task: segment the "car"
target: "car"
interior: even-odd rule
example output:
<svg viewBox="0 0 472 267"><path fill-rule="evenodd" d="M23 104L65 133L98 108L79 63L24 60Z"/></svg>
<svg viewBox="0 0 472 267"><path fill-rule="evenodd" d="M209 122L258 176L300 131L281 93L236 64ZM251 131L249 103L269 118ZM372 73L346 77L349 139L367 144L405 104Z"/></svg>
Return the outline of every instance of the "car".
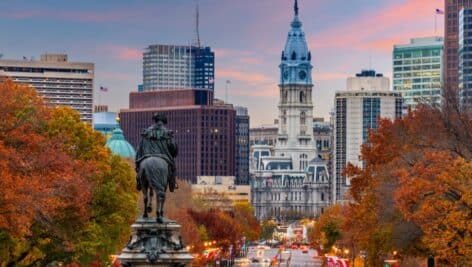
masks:
<svg viewBox="0 0 472 267"><path fill-rule="evenodd" d="M292 246L291 244L291 249L298 249L298 246L294 244Z"/></svg>
<svg viewBox="0 0 472 267"><path fill-rule="evenodd" d="M307 249L306 247L302 249L302 253L307 254L309 252L308 247Z"/></svg>

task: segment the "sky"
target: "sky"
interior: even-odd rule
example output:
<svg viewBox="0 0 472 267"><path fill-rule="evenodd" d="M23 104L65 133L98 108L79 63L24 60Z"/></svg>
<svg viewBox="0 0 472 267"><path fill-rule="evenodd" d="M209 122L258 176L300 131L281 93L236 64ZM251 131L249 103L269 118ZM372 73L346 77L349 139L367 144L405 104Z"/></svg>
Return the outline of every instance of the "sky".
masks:
<svg viewBox="0 0 472 267"><path fill-rule="evenodd" d="M129 92L137 90L137 85L142 83L142 52L149 44L190 44L194 36L195 0L88 0L74 1L52 0L1 0L0 6L0 52L4 59L39 58L42 53L67 53L71 62L95 62L95 104L106 104L113 111L128 107ZM333 107L335 91L344 90L347 78L364 69L371 68L391 78L393 44L407 44L410 38L439 35L443 35L444 19L442 15L435 15L436 8L444 10L444 0L299 0L299 14L312 56L314 86L313 91L314 116L328 118ZM228 88L228 103L248 107L252 127L263 124L272 124L277 115L279 62L293 16L293 0L200 0L200 38L204 46L210 46L215 52L215 95L224 100L226 79L232 81ZM98 95L100 86L110 89ZM435 33L435 19L437 28Z"/></svg>

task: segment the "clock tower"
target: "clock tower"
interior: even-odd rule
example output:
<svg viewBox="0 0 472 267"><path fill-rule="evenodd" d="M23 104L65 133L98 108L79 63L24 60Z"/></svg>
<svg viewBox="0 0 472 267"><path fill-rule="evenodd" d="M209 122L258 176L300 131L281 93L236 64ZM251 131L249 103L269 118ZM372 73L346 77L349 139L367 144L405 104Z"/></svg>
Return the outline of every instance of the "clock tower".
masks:
<svg viewBox="0 0 472 267"><path fill-rule="evenodd" d="M311 55L306 42L305 35L301 28L302 24L298 17L298 2L295 0L294 9L294 18L291 24L291 29L288 34L286 44L281 56L279 89L280 93L280 99L278 107L279 111L279 121L278 138L275 150L276 155L280 157L291 157L294 170L303 170L308 166L308 162L316 157L316 149L314 143L312 123L313 117L312 88L312 73Z"/></svg>

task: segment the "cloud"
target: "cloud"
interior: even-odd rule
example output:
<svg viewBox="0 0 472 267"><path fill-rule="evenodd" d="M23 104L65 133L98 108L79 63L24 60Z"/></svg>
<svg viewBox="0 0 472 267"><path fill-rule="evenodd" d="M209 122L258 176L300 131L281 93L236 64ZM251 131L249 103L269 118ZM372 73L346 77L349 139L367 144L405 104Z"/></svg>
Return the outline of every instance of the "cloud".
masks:
<svg viewBox="0 0 472 267"><path fill-rule="evenodd" d="M218 68L220 69L215 69L215 76L220 77L231 80L235 80L252 83L265 83L274 81L273 77L270 77L266 75L259 73L243 71L228 69Z"/></svg>
<svg viewBox="0 0 472 267"><path fill-rule="evenodd" d="M131 61L141 60L143 51L142 50L127 46L118 44L108 44L102 46L98 49L101 54L104 54L109 55L113 58L122 60Z"/></svg>
<svg viewBox="0 0 472 267"><path fill-rule="evenodd" d="M352 23L346 23L334 28L329 28L320 33L312 35L309 41L310 47L317 48L325 48L329 47L341 49L342 48L349 48L355 50L375 50L383 52L392 51L394 43L406 43L410 38L415 37L438 35L442 35L442 21L443 17L438 17L438 24L440 31L435 34L433 30L434 12L438 6L442 6L443 2L439 0L407 0L405 1L396 1L388 6L376 11L371 10L367 13L354 17ZM430 30L425 30L430 26Z"/></svg>
<svg viewBox="0 0 472 267"><path fill-rule="evenodd" d="M89 23L108 22L118 22L127 19L134 19L141 18L145 15L151 15L150 11L135 9L136 10L128 9L121 9L98 11L93 11L89 10L85 11L55 10L44 9L26 10L18 9L20 10L4 10L0 11L0 17L15 20L21 20L38 18L45 19L54 19L64 21L85 22Z"/></svg>

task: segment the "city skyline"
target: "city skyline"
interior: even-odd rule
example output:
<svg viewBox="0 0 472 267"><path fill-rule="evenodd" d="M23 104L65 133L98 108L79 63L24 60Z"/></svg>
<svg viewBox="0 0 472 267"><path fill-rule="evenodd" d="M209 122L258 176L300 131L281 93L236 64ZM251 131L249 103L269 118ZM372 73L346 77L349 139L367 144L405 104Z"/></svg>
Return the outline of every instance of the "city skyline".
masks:
<svg viewBox="0 0 472 267"><path fill-rule="evenodd" d="M18 1L0 4L1 16L0 30L9 33L0 39L0 52L5 59L38 58L43 53L67 53L72 61L94 62L96 66L95 79L95 92L101 86L109 87L110 91L101 95L101 104L108 104L111 110L127 109L129 92L137 90L137 85L142 83L142 53L149 44L190 44L193 39L195 2L190 0L156 2L136 1L131 4L121 1L102 1L98 3L87 1L71 4L58 1ZM333 106L334 92L345 89L346 78L352 76L361 69L370 67L392 79L392 53L394 44L408 42L410 38L426 36L443 35L443 16L437 16L437 32L434 34L435 8L444 9L443 1L437 0L382 1L360 0L347 4L342 1L316 1L300 0L300 14L309 47L313 55L313 90L314 116L327 118ZM200 38L204 46L210 46L215 52L215 96L224 100L226 80L231 80L227 101L233 104L247 106L251 117L251 126L272 123L277 116L279 60L291 19L292 1L287 0L233 1L200 0ZM239 21L243 14L246 21Z"/></svg>

